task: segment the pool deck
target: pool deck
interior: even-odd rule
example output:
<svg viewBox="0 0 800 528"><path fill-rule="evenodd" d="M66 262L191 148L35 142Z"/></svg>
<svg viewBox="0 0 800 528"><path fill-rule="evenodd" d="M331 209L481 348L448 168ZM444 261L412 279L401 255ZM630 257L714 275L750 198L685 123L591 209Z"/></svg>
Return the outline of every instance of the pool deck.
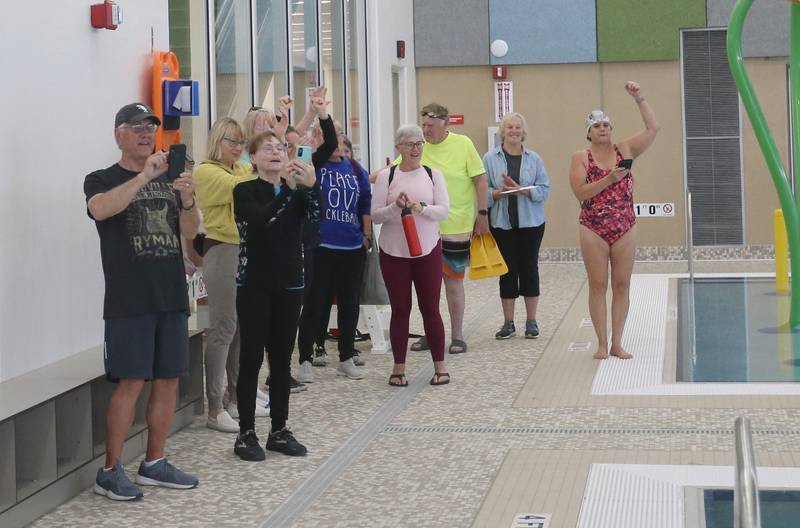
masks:
<svg viewBox="0 0 800 528"><path fill-rule="evenodd" d="M493 336L502 321L496 280L467 282L466 336L471 348L467 354L447 357L452 384L442 387L429 386L432 367L428 353L408 353L409 388L397 389L387 386L392 356L361 352L367 362L367 379L352 382L336 376L334 366L314 370L318 380L305 392L291 396L290 427L309 448L309 456L297 459L269 453L264 463L242 463L232 453L233 436L205 429L203 417L169 439L168 455L174 463L199 475L201 487L188 491L146 488L144 501L133 504L113 503L87 490L33 524L37 527L129 526L324 527L510 527L520 513L549 514L551 527L577 527L582 506L596 500L586 482L591 472L602 464L672 465L677 473L685 466L731 466L733 462L733 421L743 413L752 419L757 462L760 466L800 468L800 400L798 396L638 395L592 394L592 385L601 362L592 359L595 335L583 322L587 317L585 271L579 263L542 263L542 292L538 318L542 332L541 339L496 341ZM697 262L697 272L769 272L770 261ZM686 262L636 263L635 274L685 273ZM592 527L634 526L598 513ZM626 500L613 499L606 507L623 515ZM258 420L257 433L265 439L268 421ZM415 313L412 330L422 327ZM637 369L636 357L624 368ZM525 317L517 315L518 329Z"/></svg>

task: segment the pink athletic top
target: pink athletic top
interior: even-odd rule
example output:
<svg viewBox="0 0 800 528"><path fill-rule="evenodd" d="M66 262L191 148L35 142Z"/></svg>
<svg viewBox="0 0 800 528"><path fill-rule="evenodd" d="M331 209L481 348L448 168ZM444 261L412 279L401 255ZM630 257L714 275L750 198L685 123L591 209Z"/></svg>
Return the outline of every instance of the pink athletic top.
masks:
<svg viewBox="0 0 800 528"><path fill-rule="evenodd" d="M600 236L611 246L634 225L636 221L633 205L633 173L629 176L607 187L601 192L589 199L582 202L582 208L580 213L579 222ZM598 166L592 155L591 150L587 149L588 159L588 166L586 182L591 183L603 178L609 174L612 169L604 169ZM620 162L623 158L616 145L614 145L616 165Z"/></svg>
<svg viewBox="0 0 800 528"><path fill-rule="evenodd" d="M414 214L415 221L422 250L422 256L429 254L436 246L440 238L439 221L446 219L449 213L449 199L443 174L439 170L432 168L433 181L423 167L404 173L397 165L390 189L388 185L389 175L388 167L379 173L373 189L371 216L373 223L382 224L379 239L380 249L390 255L397 257L411 258L401 222L401 210L395 202L400 193L404 192L412 201L425 202L426 206L421 214Z"/></svg>

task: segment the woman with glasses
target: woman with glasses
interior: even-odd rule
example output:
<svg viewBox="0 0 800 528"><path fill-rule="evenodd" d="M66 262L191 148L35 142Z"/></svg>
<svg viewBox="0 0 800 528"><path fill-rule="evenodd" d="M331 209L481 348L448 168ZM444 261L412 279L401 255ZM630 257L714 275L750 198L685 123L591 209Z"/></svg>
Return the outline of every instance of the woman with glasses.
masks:
<svg viewBox="0 0 800 528"><path fill-rule="evenodd" d="M515 335L514 311L516 298L520 296L524 298L526 313L525 338L534 339L539 338L539 329L536 316L540 291L539 284L538 255L545 228L544 203L549 195L549 179L542 160L537 153L522 144L527 135L527 123L520 113L505 114L500 123L499 130L501 145L487 152L483 159L489 182L488 204L491 209L490 219L491 231L508 266L508 272L499 278L499 287L504 320L502 327L495 335L495 339L509 339Z"/></svg>
<svg viewBox="0 0 800 528"><path fill-rule="evenodd" d="M297 378L302 382L313 382L314 341L324 323L323 314L331 296L336 296L339 336L338 343L339 363L336 374L351 379L363 379L364 373L354 361L354 341L359 310L360 289L367 248L371 244L372 230L370 215L371 189L367 172L357 163L343 157L344 135L340 134L332 146L329 130L325 140L312 159L321 191L324 214L319 225L319 246L314 249L312 276L301 317L298 343L300 367ZM326 104L323 97L312 98L312 104Z"/></svg>
<svg viewBox="0 0 800 528"><path fill-rule="evenodd" d="M264 449L260 446L255 430L255 418L257 381L266 348L270 370L271 427L266 444L266 449L292 456L306 455L306 449L287 428L290 387L290 366L304 286L301 240L303 225L319 221L320 199L313 166L287 156L287 146L270 131L256 136L249 144L249 152L258 178L238 184L233 192L237 226L241 239L235 285L237 289L236 304L241 330L240 377L238 387L239 433L233 450L242 460L255 461L266 459Z"/></svg>
<svg viewBox="0 0 800 528"><path fill-rule="evenodd" d="M421 165L424 143L422 129L416 125L406 125L399 128L395 135L395 145L400 154L400 165L385 168L378 174L372 205L372 219L377 224L382 224L380 240L380 263L391 306L390 339L394 358L394 367L389 379L389 385L400 387L408 386L405 374L405 360L408 343L409 320L412 303L411 287L414 286L436 373L430 381L431 386L449 384L450 377L446 370L444 356L444 328L439 308L441 288L442 252L439 222L449 216L449 199L445 180L441 171ZM400 212L409 208L414 218L422 252L421 256L411 257L404 233Z"/></svg>
<svg viewBox="0 0 800 528"><path fill-rule="evenodd" d="M238 263L239 234L235 222L233 204L233 189L237 184L255 178L250 165L240 162L244 145L244 133L236 121L228 117L222 117L214 123L209 134L207 159L195 169L197 199L200 207L207 232L203 247L203 275L208 294L209 318L205 356L206 385L208 402L207 427L224 432L236 432L240 429L234 418L238 417L237 402L237 381L239 373L239 357L240 339L237 321L235 275ZM265 417L269 415L268 409L262 405L257 405L258 416ZM225 407L225 379L229 404Z"/></svg>

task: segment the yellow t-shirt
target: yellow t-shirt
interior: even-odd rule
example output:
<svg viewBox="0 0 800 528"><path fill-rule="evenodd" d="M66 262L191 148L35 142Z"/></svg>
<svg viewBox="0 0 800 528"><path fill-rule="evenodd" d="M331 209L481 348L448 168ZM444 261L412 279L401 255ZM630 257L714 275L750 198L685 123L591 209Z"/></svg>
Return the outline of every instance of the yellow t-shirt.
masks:
<svg viewBox="0 0 800 528"><path fill-rule="evenodd" d="M440 223L440 232L444 235L467 233L473 230L476 212L476 191L472 178L484 174L485 170L481 158L470 139L464 135L449 132L446 138L438 144L426 143L424 147L421 163L440 170L444 174L450 202L450 212L448 218Z"/></svg>
<svg viewBox="0 0 800 528"><path fill-rule="evenodd" d="M248 163L236 162L232 169L219 162L208 160L201 163L195 170L193 175L196 181L196 192L197 200L203 214L203 222L207 231L207 237L216 241L233 244L238 244L240 240L233 209L233 189L238 183L254 179L257 175L252 172L252 166Z"/></svg>

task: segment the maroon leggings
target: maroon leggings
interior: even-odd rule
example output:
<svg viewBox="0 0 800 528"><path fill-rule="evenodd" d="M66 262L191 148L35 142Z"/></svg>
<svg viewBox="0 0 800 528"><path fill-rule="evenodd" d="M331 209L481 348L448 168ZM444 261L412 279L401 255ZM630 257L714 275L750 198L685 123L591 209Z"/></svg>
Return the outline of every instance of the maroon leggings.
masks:
<svg viewBox="0 0 800 528"><path fill-rule="evenodd" d="M413 282L417 296L419 308L422 315L425 334L430 348L433 361L444 361L444 328L439 309L442 275L441 241L428 255L416 258L406 258L392 256L380 251L381 270L390 300L391 308L390 338L395 364L405 364L408 341L409 321L412 304L411 286Z"/></svg>

